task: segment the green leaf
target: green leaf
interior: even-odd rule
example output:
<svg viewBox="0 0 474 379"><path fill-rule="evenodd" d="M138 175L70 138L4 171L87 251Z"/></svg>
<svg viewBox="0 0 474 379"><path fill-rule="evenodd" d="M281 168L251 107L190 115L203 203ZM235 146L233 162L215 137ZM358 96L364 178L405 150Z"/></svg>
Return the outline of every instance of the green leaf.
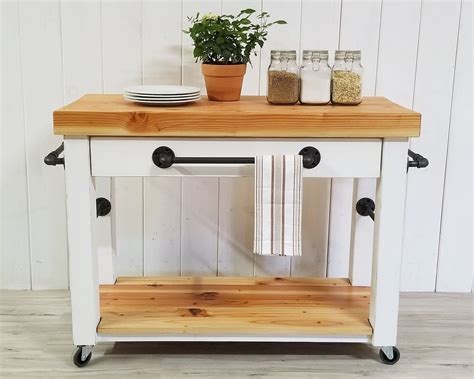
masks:
<svg viewBox="0 0 474 379"><path fill-rule="evenodd" d="M278 21L274 21L273 24L287 24L287 22L283 20L276 20Z"/></svg>

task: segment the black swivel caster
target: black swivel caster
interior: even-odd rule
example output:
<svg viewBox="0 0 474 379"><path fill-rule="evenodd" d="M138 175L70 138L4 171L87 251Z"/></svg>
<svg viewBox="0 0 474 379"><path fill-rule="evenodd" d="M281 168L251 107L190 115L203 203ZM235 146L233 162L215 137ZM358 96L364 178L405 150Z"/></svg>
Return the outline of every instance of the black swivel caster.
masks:
<svg viewBox="0 0 474 379"><path fill-rule="evenodd" d="M381 348L379 352L380 360L381 358L382 363L389 365L393 365L399 361L400 357L400 352L397 347L390 347L386 348ZM391 349L391 353L390 355L390 351Z"/></svg>
<svg viewBox="0 0 474 379"><path fill-rule="evenodd" d="M83 367L87 365L91 359L92 355L92 347L88 346L78 346L73 356L73 363L78 367Z"/></svg>

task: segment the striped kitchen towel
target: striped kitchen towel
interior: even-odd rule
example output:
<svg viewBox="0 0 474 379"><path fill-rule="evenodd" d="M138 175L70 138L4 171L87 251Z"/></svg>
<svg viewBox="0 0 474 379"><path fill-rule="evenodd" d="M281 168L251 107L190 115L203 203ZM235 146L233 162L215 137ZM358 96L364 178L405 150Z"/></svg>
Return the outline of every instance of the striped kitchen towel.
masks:
<svg viewBox="0 0 474 379"><path fill-rule="evenodd" d="M255 156L255 209L254 242L254 253L260 255L300 256L301 252L302 178L302 155L277 155L273 156Z"/></svg>

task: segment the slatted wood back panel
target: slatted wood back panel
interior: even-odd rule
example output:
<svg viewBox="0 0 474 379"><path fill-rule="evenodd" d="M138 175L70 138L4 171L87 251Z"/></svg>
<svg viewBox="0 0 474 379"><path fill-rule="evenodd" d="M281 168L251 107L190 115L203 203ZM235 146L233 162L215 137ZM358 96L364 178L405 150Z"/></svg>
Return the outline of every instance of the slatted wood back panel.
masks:
<svg viewBox="0 0 474 379"><path fill-rule="evenodd" d="M472 172L472 162L464 159L471 151L472 100L472 2L468 1L324 0L207 0L78 1L54 0L41 2L13 0L1 3L2 17L2 182L0 288L66 288L68 281L63 171L42 165L42 157L61 141L51 133L52 110L86 93L119 92L127 85L153 83L203 85L199 66L193 62L191 40L180 31L187 26L187 16L200 12L228 13L251 7L288 21L288 25L274 27L264 48L258 52L245 78L243 94L265 94L270 49L362 49L365 69L364 88L365 95L381 95L421 112L423 116L422 138L412 141L412 147L431 158L429 169L409 172L402 284L404 290L470 291L472 287L472 246L467 236L473 227L469 215L471 192L466 179ZM253 213L252 180L248 178L117 178L115 184L118 269L120 274L145 275L292 275L349 276L349 248L354 238L371 238L372 224L366 220L354 220L364 224L360 235L354 236L348 227L353 219L353 196L373 193L373 180L306 180L304 190L305 211L304 250L302 258L255 257L251 254ZM361 283L369 283L371 243L359 245L360 268L355 275Z"/></svg>

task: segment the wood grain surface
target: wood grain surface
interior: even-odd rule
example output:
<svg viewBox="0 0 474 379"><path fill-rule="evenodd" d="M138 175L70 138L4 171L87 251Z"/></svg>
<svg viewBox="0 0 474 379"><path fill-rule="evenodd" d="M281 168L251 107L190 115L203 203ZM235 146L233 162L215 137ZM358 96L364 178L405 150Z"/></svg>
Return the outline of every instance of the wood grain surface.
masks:
<svg viewBox="0 0 474 379"><path fill-rule="evenodd" d="M197 335L201 334L282 335L338 335L365 336L373 334L368 318L370 288L366 287L352 287L346 279L260 278L118 278L116 285L102 285L100 289L101 311L101 320L97 331L102 334L136 335L151 334L188 334Z"/></svg>
<svg viewBox="0 0 474 379"><path fill-rule="evenodd" d="M117 136L201 137L252 137L271 138L354 137L415 137L420 135L421 114L400 106L382 97L366 97L360 106L336 106L332 105L316 106L295 105L291 106L277 106L268 104L264 96L243 96L239 102L211 102L204 98L198 102L184 106L164 107L155 107L139 105L124 100L122 95L86 95L74 102L54 112L54 133L61 135Z"/></svg>

